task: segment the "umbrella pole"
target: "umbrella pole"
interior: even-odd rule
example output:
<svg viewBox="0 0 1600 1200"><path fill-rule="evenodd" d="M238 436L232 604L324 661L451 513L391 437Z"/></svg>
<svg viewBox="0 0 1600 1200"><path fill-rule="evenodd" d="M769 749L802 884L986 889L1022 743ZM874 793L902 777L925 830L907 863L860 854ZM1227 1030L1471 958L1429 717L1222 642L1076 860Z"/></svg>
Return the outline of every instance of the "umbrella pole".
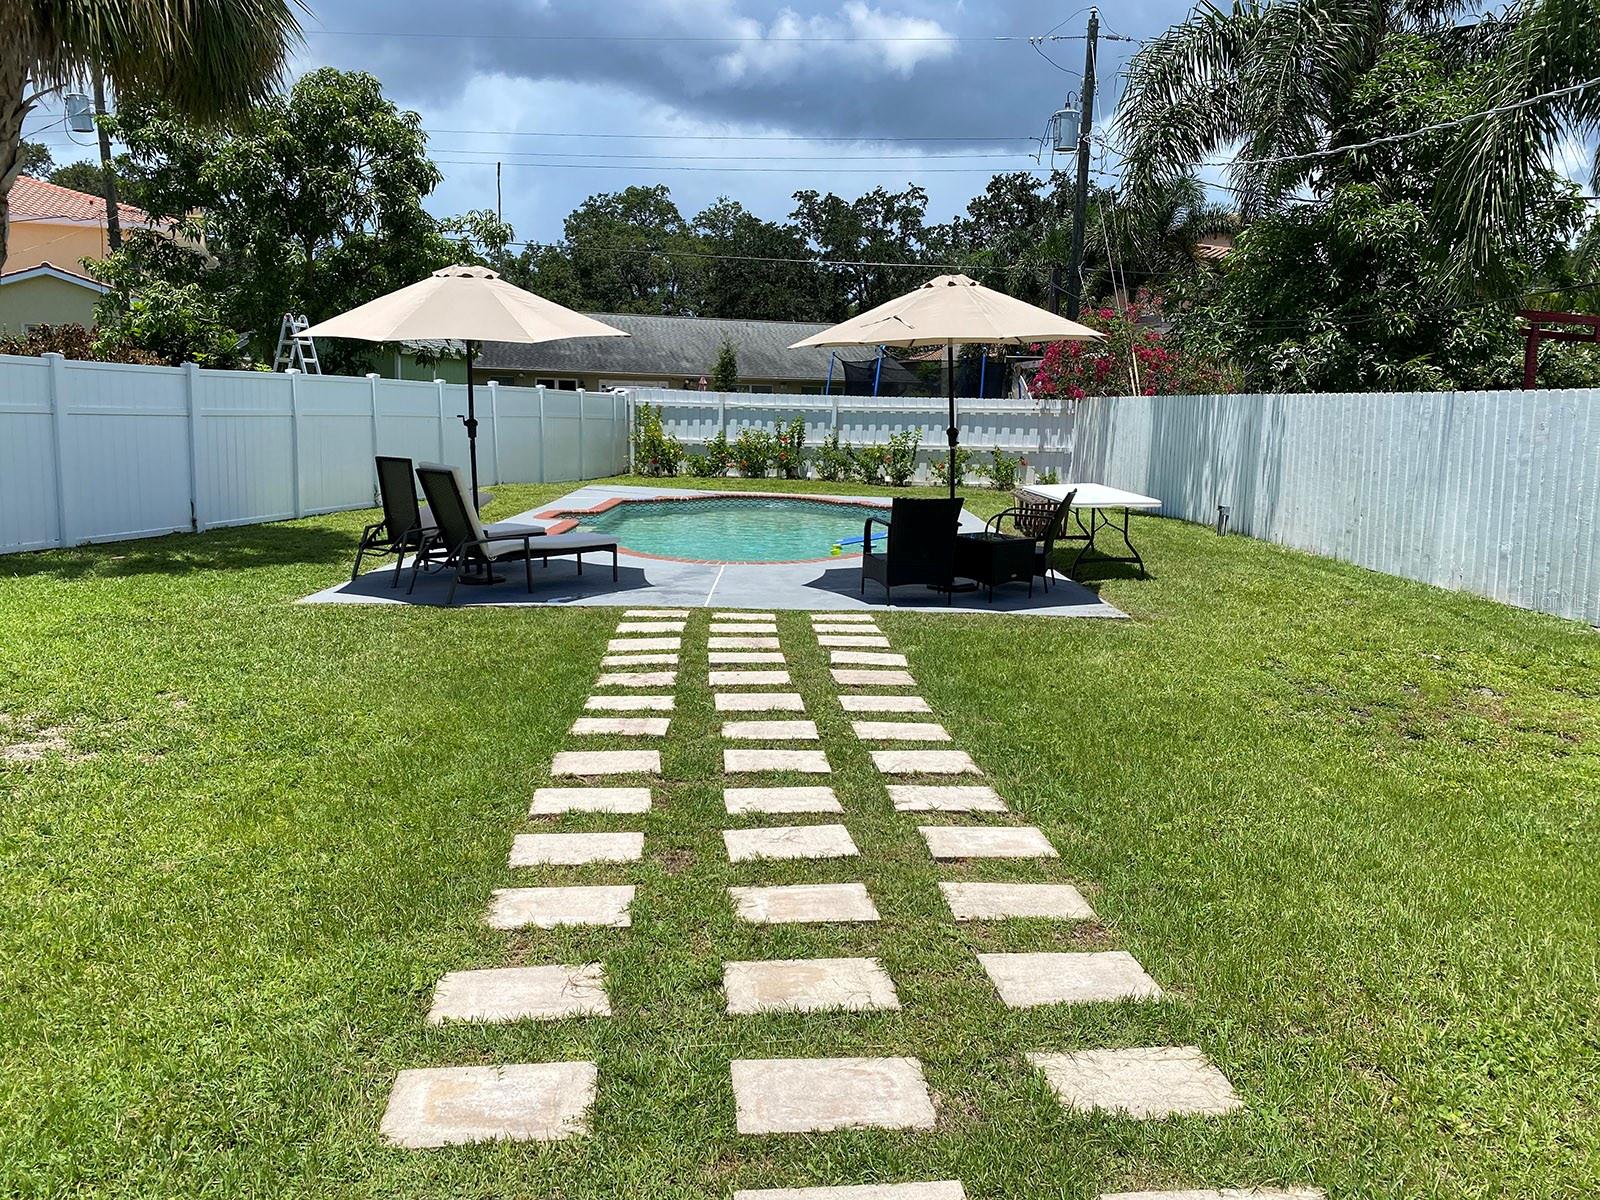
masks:
<svg viewBox="0 0 1600 1200"><path fill-rule="evenodd" d="M473 512L479 511L479 481L477 451L476 443L478 422L475 413L475 403L473 377L475 346L473 340L467 339L466 344L467 382L467 415L464 422L469 442L469 449Z"/></svg>
<svg viewBox="0 0 1600 1200"><path fill-rule="evenodd" d="M947 436L949 448L949 498L955 500L957 491L956 472L957 449L959 432L956 421L956 408L953 342L947 345L948 415L949 424L947 430Z"/></svg>

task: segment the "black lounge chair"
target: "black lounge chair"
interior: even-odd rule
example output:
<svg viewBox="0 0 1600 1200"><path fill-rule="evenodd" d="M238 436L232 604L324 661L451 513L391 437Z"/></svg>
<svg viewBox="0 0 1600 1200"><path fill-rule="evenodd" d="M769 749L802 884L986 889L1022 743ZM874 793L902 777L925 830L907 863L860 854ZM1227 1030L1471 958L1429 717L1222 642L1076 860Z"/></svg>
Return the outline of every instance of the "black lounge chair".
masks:
<svg viewBox="0 0 1600 1200"><path fill-rule="evenodd" d="M383 519L363 529L351 575L352 584L358 578L363 557L368 554L392 554L397 557L391 587L398 586L406 555L410 553L425 554L437 533L437 527L430 514L423 513L417 499L415 478L411 459L378 455L375 459Z"/></svg>
<svg viewBox="0 0 1600 1200"><path fill-rule="evenodd" d="M884 585L887 599L895 586L921 584L946 590L946 599L949 604L955 576L956 541L963 499L894 498L889 522L871 516L864 522L861 591L864 596L868 579ZM872 537L875 523L887 529L883 552L874 552Z"/></svg>
<svg viewBox="0 0 1600 1200"><path fill-rule="evenodd" d="M458 468L437 464L419 464L415 470L439 529L433 541L442 552L441 563L453 573L446 604L452 603L457 585L467 578L492 576L494 565L519 560L524 562L527 591L533 592L532 561L538 557L548 566L549 558L575 556L579 575L582 571L582 553L594 551L611 551L613 581L619 578L618 545L615 539L597 535L579 534L551 535L536 527L499 524L484 527L468 501L467 487ZM414 563L409 592L414 589L422 558L420 554Z"/></svg>
<svg viewBox="0 0 1600 1200"><path fill-rule="evenodd" d="M1050 585L1051 558L1057 541L1072 539L1067 532L1067 523L1071 516L1076 490L1068 492L1058 504L1032 499L1020 493L1014 496L1015 506L996 515L986 525L986 533L1004 534L1003 524L1010 522L1014 536L1035 541L1035 574L1043 578L1046 593Z"/></svg>

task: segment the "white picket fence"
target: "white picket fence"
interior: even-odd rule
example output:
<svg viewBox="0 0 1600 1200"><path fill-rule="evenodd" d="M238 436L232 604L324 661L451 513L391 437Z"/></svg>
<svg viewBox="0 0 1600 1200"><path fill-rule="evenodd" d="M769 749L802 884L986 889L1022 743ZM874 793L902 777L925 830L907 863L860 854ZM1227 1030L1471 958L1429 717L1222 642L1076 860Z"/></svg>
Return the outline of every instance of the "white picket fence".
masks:
<svg viewBox="0 0 1600 1200"><path fill-rule="evenodd" d="M1082 401L957 400L962 443L982 458L995 447L1026 460L1025 478L1052 471L1061 481L1098 482L1157 497L1165 515L1211 524L1225 505L1232 530L1394 574L1600 625L1600 390L1336 395L1316 394L1098 398ZM634 400L661 406L665 429L696 450L723 428L731 439L744 427L774 428L798 415L805 419L808 446L816 447L836 428L845 444L872 444L904 430L922 431L921 466L945 451L946 401L939 399L761 395L639 389Z"/></svg>
<svg viewBox="0 0 1600 1200"><path fill-rule="evenodd" d="M0 356L0 553L262 522L374 505L376 494L374 455L389 454L467 466L465 385L385 379L172 368L68 361L48 354L40 358ZM482 484L590 479L621 473L628 468L628 409L625 395L490 386L477 388L479 473Z"/></svg>

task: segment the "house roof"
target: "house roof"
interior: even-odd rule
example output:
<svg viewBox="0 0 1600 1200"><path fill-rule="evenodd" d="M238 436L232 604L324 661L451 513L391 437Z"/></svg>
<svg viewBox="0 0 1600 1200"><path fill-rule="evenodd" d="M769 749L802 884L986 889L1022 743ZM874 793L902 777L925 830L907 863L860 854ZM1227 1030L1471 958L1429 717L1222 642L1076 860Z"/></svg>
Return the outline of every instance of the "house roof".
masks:
<svg viewBox="0 0 1600 1200"><path fill-rule="evenodd" d="M53 278L103 294L110 290L106 285L83 274L58 267L46 261L36 265L0 274L0 286L22 282L29 279L45 277Z"/></svg>
<svg viewBox="0 0 1600 1200"><path fill-rule="evenodd" d="M31 221L104 225L106 218L106 205L103 198L26 176L17 176L9 195L10 220L14 222ZM132 205L118 203L118 215L120 224L131 226L153 226L154 222L146 211Z"/></svg>
<svg viewBox="0 0 1600 1200"><path fill-rule="evenodd" d="M558 373L594 373L668 378L710 376L724 339L736 347L739 375L744 379L820 381L828 375L829 351L825 349L790 350L788 345L828 327L821 323L600 313L589 313L591 317L628 333L629 338L581 339L532 344L484 342L476 364L481 369Z"/></svg>

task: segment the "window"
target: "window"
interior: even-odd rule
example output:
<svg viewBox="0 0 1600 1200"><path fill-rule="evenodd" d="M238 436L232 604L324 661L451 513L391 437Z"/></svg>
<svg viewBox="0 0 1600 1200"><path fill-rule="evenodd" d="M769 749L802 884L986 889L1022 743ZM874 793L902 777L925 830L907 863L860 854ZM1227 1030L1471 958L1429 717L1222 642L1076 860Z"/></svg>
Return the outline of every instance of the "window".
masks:
<svg viewBox="0 0 1600 1200"><path fill-rule="evenodd" d="M549 377L535 379L535 386L554 390L575 391L580 390L580 381L575 378L561 378Z"/></svg>

